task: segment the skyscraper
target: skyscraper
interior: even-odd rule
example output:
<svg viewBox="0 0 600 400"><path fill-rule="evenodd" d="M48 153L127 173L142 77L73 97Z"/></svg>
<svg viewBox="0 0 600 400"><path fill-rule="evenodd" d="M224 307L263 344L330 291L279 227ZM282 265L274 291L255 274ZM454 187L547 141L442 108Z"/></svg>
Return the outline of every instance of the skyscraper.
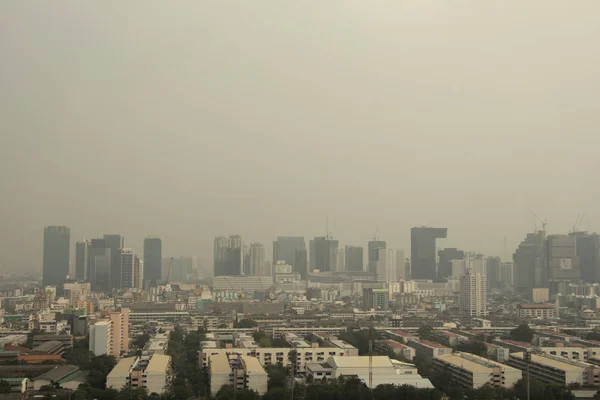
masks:
<svg viewBox="0 0 600 400"><path fill-rule="evenodd" d="M324 272L335 271L337 264L338 241L328 236L324 237L316 237L310 241L310 266L311 270L317 270Z"/></svg>
<svg viewBox="0 0 600 400"><path fill-rule="evenodd" d="M345 246L345 253L346 271L363 271L363 261L364 263L363 254L363 248L356 246Z"/></svg>
<svg viewBox="0 0 600 400"><path fill-rule="evenodd" d="M70 240L70 229L63 226L49 226L44 228L43 259L43 286L52 285L60 288L69 272Z"/></svg>
<svg viewBox="0 0 600 400"><path fill-rule="evenodd" d="M376 273L376 262L378 261L379 249L386 249L386 242L378 240L372 240L368 242L368 271L372 273Z"/></svg>
<svg viewBox="0 0 600 400"><path fill-rule="evenodd" d="M273 243L273 264L275 264L279 261L285 261L286 264L292 265L293 269L293 272L302 274L306 267L306 262L302 263L302 259L306 257L306 244L303 237L296 237L280 236Z"/></svg>
<svg viewBox="0 0 600 400"><path fill-rule="evenodd" d="M214 243L214 276L227 276L240 275L243 270L243 243L240 235L232 235L228 238L222 237L216 237Z"/></svg>
<svg viewBox="0 0 600 400"><path fill-rule="evenodd" d="M501 267L502 263L500 257L488 257L485 259L486 269L486 276L487 280L488 288L493 289L501 289L503 285L501 281Z"/></svg>
<svg viewBox="0 0 600 400"><path fill-rule="evenodd" d="M133 249L127 248L121 249L121 278L120 280L121 284L121 288L125 289L130 288L137 288L140 281L141 281L143 274L139 257L134 253Z"/></svg>
<svg viewBox="0 0 600 400"><path fill-rule="evenodd" d="M251 243L249 251L249 275L254 276L267 276L264 270L265 258L265 249L263 245L259 243Z"/></svg>
<svg viewBox="0 0 600 400"><path fill-rule="evenodd" d="M385 289L363 288L363 310L368 311L372 309L379 310L387 310L389 307L389 296L388 291Z"/></svg>
<svg viewBox="0 0 600 400"><path fill-rule="evenodd" d="M121 276L121 264L120 266L121 258L120 253L122 248L124 248L124 237L114 234L109 234L104 236L106 247L110 249L110 254L111 258L110 263L110 290L120 288L121 286L120 280Z"/></svg>
<svg viewBox="0 0 600 400"><path fill-rule="evenodd" d="M581 279L586 282L600 282L600 235L596 234L590 234L587 232L575 232L571 234L576 237L576 243L577 255L579 259L581 274Z"/></svg>
<svg viewBox="0 0 600 400"><path fill-rule="evenodd" d="M528 233L525 240L521 242L513 255L514 267L514 286L516 291L530 296L533 288L542 287L548 287L548 275L546 257L546 231L539 231L536 233Z"/></svg>
<svg viewBox="0 0 600 400"><path fill-rule="evenodd" d="M396 249L380 249L377 251L379 252L378 259L376 262L376 279L380 282L395 282L401 279L405 279L405 266L404 251Z"/></svg>
<svg viewBox="0 0 600 400"><path fill-rule="evenodd" d="M579 259L577 255L576 243L577 239L575 235L551 235L547 237L547 255L546 259L548 264L549 279L556 281L581 280L581 273Z"/></svg>
<svg viewBox="0 0 600 400"><path fill-rule="evenodd" d="M92 239L89 251L89 257L88 261L89 275L92 290L98 292L111 292L111 275L112 270L111 265L112 258L111 249L107 247L105 239ZM120 249L119 251L119 259L120 257Z"/></svg>
<svg viewBox="0 0 600 400"><path fill-rule="evenodd" d="M435 280L437 276L436 267L436 239L447 238L447 228L413 227L411 230L411 267L412 279L426 279Z"/></svg>
<svg viewBox="0 0 600 400"><path fill-rule="evenodd" d="M500 271L501 289L506 290L513 287L514 278L513 263L511 262L503 262L501 265Z"/></svg>
<svg viewBox="0 0 600 400"><path fill-rule="evenodd" d="M439 260L437 273L438 281L443 281L449 278L452 274L452 260L462 260L464 257L464 252L455 248L445 248L442 250L438 251L438 256Z"/></svg>
<svg viewBox="0 0 600 400"><path fill-rule="evenodd" d="M162 240L157 237L149 237L144 240L144 280L149 281L154 285L161 280L162 245Z"/></svg>
<svg viewBox="0 0 600 400"><path fill-rule="evenodd" d="M90 241L84 240L76 242L76 259L75 276L76 280L83 281L89 281L90 277L89 276L90 273L89 268L89 252L91 245Z"/></svg>
<svg viewBox="0 0 600 400"><path fill-rule="evenodd" d="M486 279L484 274L476 273L471 269L469 269L460 277L460 290L459 303L461 314L471 317L482 317L488 315L487 308L487 300Z"/></svg>

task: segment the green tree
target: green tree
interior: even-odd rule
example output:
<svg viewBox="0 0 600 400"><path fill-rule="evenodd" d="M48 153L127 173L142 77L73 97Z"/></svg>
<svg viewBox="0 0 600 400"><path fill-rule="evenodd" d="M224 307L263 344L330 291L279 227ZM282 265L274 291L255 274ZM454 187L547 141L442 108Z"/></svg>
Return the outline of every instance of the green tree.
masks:
<svg viewBox="0 0 600 400"><path fill-rule="evenodd" d="M150 335L146 333L143 333L135 338L133 342L134 346L137 348L142 349L150 339Z"/></svg>
<svg viewBox="0 0 600 400"><path fill-rule="evenodd" d="M535 332L526 324L522 324L510 331L510 336L512 340L530 343L532 342Z"/></svg>
<svg viewBox="0 0 600 400"><path fill-rule="evenodd" d="M433 330L433 328L432 326L428 324L423 324L425 325L420 326L418 330L418 335L420 339L429 339Z"/></svg>
<svg viewBox="0 0 600 400"><path fill-rule="evenodd" d="M258 327L258 323L256 321L249 319L243 319L238 322L237 321L234 325L235 328L243 328L248 329Z"/></svg>
<svg viewBox="0 0 600 400"><path fill-rule="evenodd" d="M456 351L466 352L477 355L483 357L487 357L487 348L484 342L477 340L473 340L465 343L459 343L456 347Z"/></svg>

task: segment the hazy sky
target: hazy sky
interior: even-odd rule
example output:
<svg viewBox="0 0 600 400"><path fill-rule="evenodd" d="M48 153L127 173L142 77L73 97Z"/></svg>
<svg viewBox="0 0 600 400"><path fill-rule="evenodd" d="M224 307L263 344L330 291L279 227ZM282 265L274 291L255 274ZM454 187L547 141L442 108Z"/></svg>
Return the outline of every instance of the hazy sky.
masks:
<svg viewBox="0 0 600 400"><path fill-rule="evenodd" d="M550 233L568 232L578 213L586 212L583 229L600 230L600 98L600 2L596 0L429 1L423 0L358 1L241 1L40 1L0 0L0 264L5 268L41 268L43 226L69 225L73 241L113 233L123 233L127 244L141 253L144 236L160 235L166 255L196 254L211 264L213 236L240 233L245 240L267 243L267 258L271 259L271 241L278 235L322 236L328 215L332 232L344 244L365 244L379 223L379 234L391 246L410 250L410 226L421 225L448 227L450 236L439 244L503 256L505 235L510 253L533 225L531 209L547 220Z"/></svg>

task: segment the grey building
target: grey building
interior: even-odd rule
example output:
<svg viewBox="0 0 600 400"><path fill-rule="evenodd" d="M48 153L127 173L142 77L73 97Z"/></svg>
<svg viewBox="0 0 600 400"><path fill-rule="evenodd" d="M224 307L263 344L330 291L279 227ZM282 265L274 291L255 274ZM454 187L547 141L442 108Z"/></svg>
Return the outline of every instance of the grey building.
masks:
<svg viewBox="0 0 600 400"><path fill-rule="evenodd" d="M356 246L345 246L346 271L363 271L363 261L364 263L363 254L363 248Z"/></svg>
<svg viewBox="0 0 600 400"><path fill-rule="evenodd" d="M575 232L570 235L576 236L576 242L577 256L579 257L579 261L581 273L581 279L586 282L593 283L600 282L600 235L595 233L591 234L587 232Z"/></svg>
<svg viewBox="0 0 600 400"><path fill-rule="evenodd" d="M144 240L144 281L148 281L151 282L151 286L155 286L157 282L161 279L162 246L162 240L157 237L149 237Z"/></svg>
<svg viewBox="0 0 600 400"><path fill-rule="evenodd" d="M372 240L368 242L368 271L372 273L376 273L376 269L379 253L379 249L386 249L386 242L379 240Z"/></svg>
<svg viewBox="0 0 600 400"><path fill-rule="evenodd" d="M324 237L316 237L310 241L310 266L311 270L318 270L322 272L336 271L338 247L339 244L337 240L333 240L330 236Z"/></svg>
<svg viewBox="0 0 600 400"><path fill-rule="evenodd" d="M537 287L548 287L548 275L546 257L546 231L539 231L536 233L529 233L524 240L520 243L513 256L514 287L516 291L529 296L531 295L531 289Z"/></svg>
<svg viewBox="0 0 600 400"><path fill-rule="evenodd" d="M121 251L124 247L124 237L114 234L104 235L106 247L110 249L110 290L120 288L121 286L120 277L121 279Z"/></svg>
<svg viewBox="0 0 600 400"><path fill-rule="evenodd" d="M551 235L547 237L547 243L546 247L549 279L554 280L581 280L581 275L579 258L577 255L576 243L577 239L575 235Z"/></svg>
<svg viewBox="0 0 600 400"><path fill-rule="evenodd" d="M426 279L435 280L437 276L436 267L436 239L447 238L447 228L413 227L411 230L411 271L412 279Z"/></svg>
<svg viewBox="0 0 600 400"><path fill-rule="evenodd" d="M86 240L76 242L76 253L75 257L76 261L75 270L75 279L82 281L89 281L90 277L89 276L89 253L91 246L91 242Z"/></svg>
<svg viewBox="0 0 600 400"><path fill-rule="evenodd" d="M303 237L296 237L280 236L273 243L273 264L275 264L279 261L285 261L285 263L291 265L294 273L306 273L306 244Z"/></svg>
<svg viewBox="0 0 600 400"><path fill-rule="evenodd" d="M464 251L453 248L445 248L442 250L438 251L438 266L437 273L438 281L443 281L452 275L452 260L460 260L464 259Z"/></svg>
<svg viewBox="0 0 600 400"><path fill-rule="evenodd" d="M500 257L487 257L485 260L485 270L487 282L487 287L490 289L499 289L503 288L503 284L501 280L502 276L501 272L502 266L502 262Z"/></svg>
<svg viewBox="0 0 600 400"><path fill-rule="evenodd" d="M107 247L105 239L92 239L89 250L88 266L89 270L89 278L92 290L100 292L111 292L111 263L112 259L111 254L111 249ZM119 252L119 259L120 257L120 250Z"/></svg>
<svg viewBox="0 0 600 400"><path fill-rule="evenodd" d="M55 285L60 292L62 284L69 273L70 249L70 229L63 226L49 226L44 228L43 253L43 285Z"/></svg>
<svg viewBox="0 0 600 400"><path fill-rule="evenodd" d="M228 238L222 237L216 237L214 243L214 276L229 276L240 275L243 270L243 260L244 256L243 247L243 243L240 235L232 235Z"/></svg>

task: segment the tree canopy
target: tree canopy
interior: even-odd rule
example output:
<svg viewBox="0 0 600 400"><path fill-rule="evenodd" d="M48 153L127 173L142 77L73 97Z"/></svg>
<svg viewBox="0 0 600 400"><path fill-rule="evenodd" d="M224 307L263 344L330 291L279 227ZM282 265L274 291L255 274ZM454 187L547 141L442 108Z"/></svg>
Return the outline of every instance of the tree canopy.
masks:
<svg viewBox="0 0 600 400"><path fill-rule="evenodd" d="M522 324L510 331L510 336L512 340L524 342L531 343L534 337L535 331L530 328L527 324Z"/></svg>

